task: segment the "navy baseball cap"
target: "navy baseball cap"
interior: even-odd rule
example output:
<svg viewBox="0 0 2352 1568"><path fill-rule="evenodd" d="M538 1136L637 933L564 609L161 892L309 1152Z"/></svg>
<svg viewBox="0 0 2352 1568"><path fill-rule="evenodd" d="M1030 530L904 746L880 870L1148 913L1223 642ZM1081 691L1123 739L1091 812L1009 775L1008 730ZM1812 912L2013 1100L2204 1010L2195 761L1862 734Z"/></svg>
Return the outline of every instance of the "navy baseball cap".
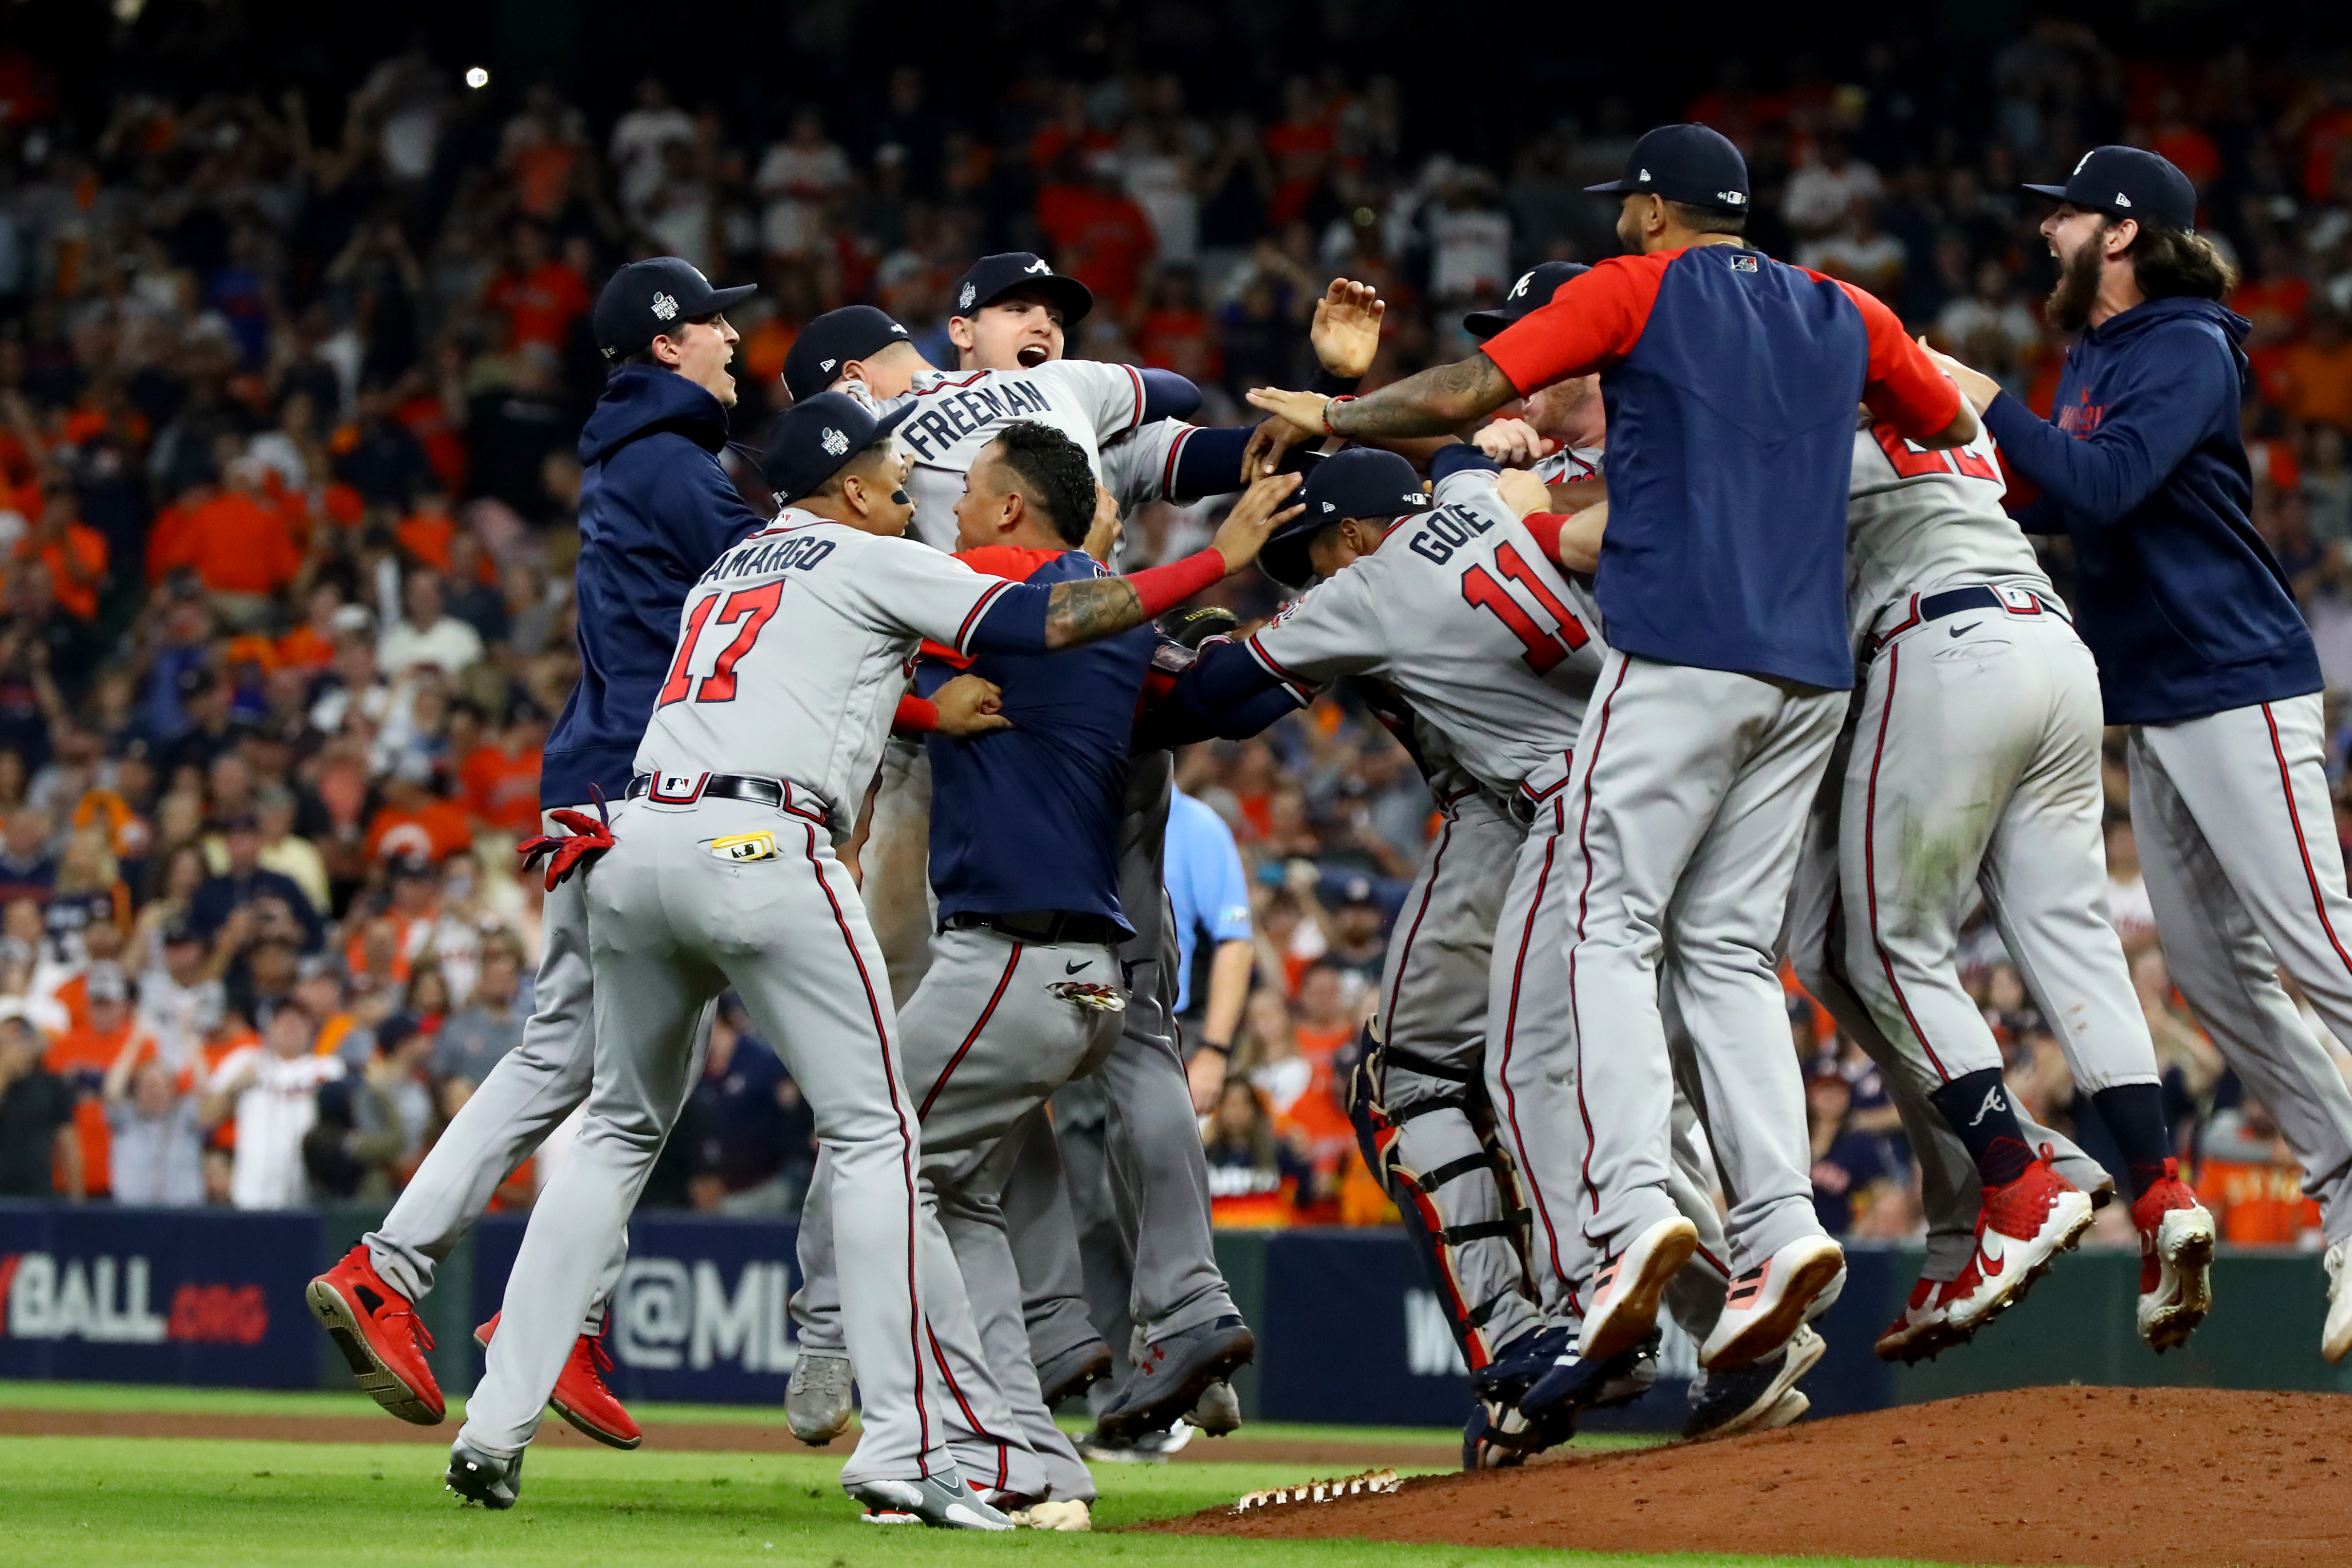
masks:
<svg viewBox="0 0 2352 1568"><path fill-rule="evenodd" d="M1349 517L1391 518L1428 509L1432 503L1419 475L1406 459L1393 453L1371 447L1349 447L1315 462L1297 497L1305 510L1274 532L1259 553L1258 563L1265 574L1282 586L1301 588L1314 576L1307 548L1324 527Z"/></svg>
<svg viewBox="0 0 2352 1568"><path fill-rule="evenodd" d="M782 379L795 402L809 398L833 385L845 363L866 358L894 342L911 341L908 329L877 308L868 305L852 305L821 314L804 325L786 354Z"/></svg>
<svg viewBox="0 0 2352 1568"><path fill-rule="evenodd" d="M1076 279L1057 274L1045 259L1032 253L1015 252L982 256L962 275L951 295L953 315L968 317L1018 288L1035 288L1063 310L1065 326L1076 324L1091 311L1094 301L1090 289Z"/></svg>
<svg viewBox="0 0 2352 1568"><path fill-rule="evenodd" d="M644 349L678 324L716 315L756 292L757 284L716 288L698 268L680 257L662 256L633 262L618 269L606 283L595 304L591 322L598 348L607 360L616 360Z"/></svg>
<svg viewBox="0 0 2352 1568"><path fill-rule="evenodd" d="M1648 193L1683 204L1744 214L1748 210L1750 189L1745 158L1728 139L1702 123L1679 123L1654 128L1638 139L1620 180L1585 188L1591 194Z"/></svg>
<svg viewBox="0 0 2352 1568"><path fill-rule="evenodd" d="M762 471L770 488L788 503L818 490L859 453L894 430L913 410L911 402L878 416L856 398L840 392L822 392L795 402L776 419L761 458Z"/></svg>
<svg viewBox="0 0 2352 1568"><path fill-rule="evenodd" d="M2064 185L2026 183L2022 189L2046 198L2118 217L2164 224L2183 230L2194 230L2198 203L2195 188L2186 175L2166 158L2152 152L2118 144L2094 148L2079 161Z"/></svg>
<svg viewBox="0 0 2352 1568"><path fill-rule="evenodd" d="M1555 291L1569 279L1591 270L1586 264L1571 262L1547 262L1521 276L1501 303L1494 308L1470 312L1463 319L1464 329L1481 340L1493 336L1550 301Z"/></svg>

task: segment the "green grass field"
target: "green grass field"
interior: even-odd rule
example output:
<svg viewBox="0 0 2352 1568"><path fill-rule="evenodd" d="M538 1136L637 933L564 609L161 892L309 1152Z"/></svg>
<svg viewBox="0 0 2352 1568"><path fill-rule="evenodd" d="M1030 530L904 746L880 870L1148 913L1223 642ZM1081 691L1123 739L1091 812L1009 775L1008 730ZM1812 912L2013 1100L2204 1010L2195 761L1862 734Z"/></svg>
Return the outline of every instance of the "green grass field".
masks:
<svg viewBox="0 0 2352 1568"><path fill-rule="evenodd" d="M837 1488L838 1458L789 1455L542 1450L530 1459L520 1506L505 1514L459 1507L440 1490L440 1453L432 1446L47 1437L0 1438L0 1563L147 1568L169 1564L547 1564L568 1568L787 1562L832 1568L923 1568L1010 1554L1066 1562L1115 1561L1119 1568L1502 1568L1520 1563L1617 1568L1783 1563L1833 1561L1689 1556L1633 1558L1578 1552L1400 1547L1359 1542L1279 1543L1113 1534L1118 1526L1228 1503L1244 1490L1311 1479L1303 1467L1223 1463L1097 1467L1097 1534L994 1537L863 1526ZM352 1394L285 1395L0 1383L0 1407L341 1416L373 1408ZM742 1410L671 1406L640 1410L650 1420L742 1420ZM1359 1428L1248 1427L1263 1437L1364 1438L1377 1435ZM1384 1436L1430 1442L1440 1433L1387 1432Z"/></svg>

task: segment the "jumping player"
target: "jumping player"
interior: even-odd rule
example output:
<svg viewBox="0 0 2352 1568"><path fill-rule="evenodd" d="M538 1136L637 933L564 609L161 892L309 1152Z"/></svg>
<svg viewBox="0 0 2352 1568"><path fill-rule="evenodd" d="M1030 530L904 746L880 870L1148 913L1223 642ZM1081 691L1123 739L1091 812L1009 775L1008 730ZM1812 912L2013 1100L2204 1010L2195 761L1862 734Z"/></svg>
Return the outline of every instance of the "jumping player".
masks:
<svg viewBox="0 0 2352 1568"><path fill-rule="evenodd" d="M1844 642L1843 508L1852 404L1867 401L1908 437L1948 446L1975 434L1976 420L1882 304L1863 292L1778 263L1739 244L1748 195L1745 163L1730 142L1703 126L1670 126L1648 132L1605 193L1621 196L1620 237L1630 252L1577 277L1476 355L1347 402L1262 390L1251 401L1307 429L1378 437L1436 434L1566 376L1601 371L1613 415L1607 479L1615 511L1595 582L1612 645L1591 729L1574 757L1556 865L1578 906L1565 956L1565 1026L1505 1063L1504 1084L1523 1096L1544 1076L1573 1077L1590 1149L1579 1169L1558 1159L1570 1139L1517 1136L1515 1148L1543 1224L1576 1223L1602 1254L1580 1349L1596 1363L1637 1344L1652 1332L1661 1295L1698 1240L1667 1192L1673 1077L1659 994L1663 979L1694 1044L1715 1149L1735 1200L1727 1223L1734 1281L1724 1313L1699 1355L1708 1368L1747 1365L1782 1346L1843 1281L1843 1258L1812 1211L1801 1102L1772 960L1804 818L1842 721L1853 670Z"/></svg>
<svg viewBox="0 0 2352 1568"><path fill-rule="evenodd" d="M541 782L542 810L588 810L593 794L617 800L629 784L631 761L667 673L685 591L727 549L762 526L719 462L737 391L728 368L739 337L723 312L755 290L752 285L717 289L685 260L665 256L625 266L605 285L592 317L598 345L614 370L578 444L583 472L576 583L581 678L548 740ZM417 1425L440 1424L446 1406L424 1354L432 1347L415 1306L433 1287L436 1267L483 1212L493 1192L587 1094L593 1057L593 981L584 907L576 882L550 887L543 910L544 952L533 994L535 1010L517 1047L501 1058L433 1146L378 1229L309 1287L308 1301L366 1391L394 1415ZM553 1390L557 1411L585 1435L616 1448L636 1448L641 1432L603 1383L593 1343L625 1260L625 1237L617 1238Z"/></svg>
<svg viewBox="0 0 2352 1568"><path fill-rule="evenodd" d="M2107 724L2128 727L2132 823L2171 976L2236 1072L2275 1117L2322 1211L2330 1302L2320 1348L2330 1363L2352 1352L2352 1094L2276 977L2284 967L2338 1039L2352 1028L2352 920L2324 764L2327 738L2319 660L2279 563L2249 518L2252 486L2239 422L2248 323L2220 304L2236 284L2234 268L2195 232L2198 194L2182 172L2154 152L2111 145L2087 152L2064 184L2024 188L2058 204L2040 228L2062 270L2049 304L2053 324L2080 331L2059 380L2055 423L2044 422L1984 375L1942 360L1994 434L2011 468L2042 493L2015 512L2027 531L2066 534L2075 546L2081 633L2096 658ZM2138 1162L2163 1153L2126 1150Z"/></svg>

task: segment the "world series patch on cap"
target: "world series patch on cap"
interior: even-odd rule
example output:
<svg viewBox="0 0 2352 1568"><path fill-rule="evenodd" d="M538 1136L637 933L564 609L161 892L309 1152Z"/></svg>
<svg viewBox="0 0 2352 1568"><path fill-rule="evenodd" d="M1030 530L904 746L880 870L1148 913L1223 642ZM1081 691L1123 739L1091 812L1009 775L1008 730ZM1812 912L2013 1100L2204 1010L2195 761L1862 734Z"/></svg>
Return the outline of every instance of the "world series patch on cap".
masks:
<svg viewBox="0 0 2352 1568"><path fill-rule="evenodd" d="M680 324L714 317L757 291L757 284L718 288L692 264L673 256L635 261L618 269L606 283L595 304L591 321L598 348L607 361L622 359L643 349Z"/></svg>

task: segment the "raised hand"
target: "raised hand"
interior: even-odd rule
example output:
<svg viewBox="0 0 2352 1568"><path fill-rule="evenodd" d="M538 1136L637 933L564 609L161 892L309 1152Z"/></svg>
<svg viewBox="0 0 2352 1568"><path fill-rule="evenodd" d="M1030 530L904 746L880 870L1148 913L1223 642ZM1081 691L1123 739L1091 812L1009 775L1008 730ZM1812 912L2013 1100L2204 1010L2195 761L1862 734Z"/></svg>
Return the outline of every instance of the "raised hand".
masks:
<svg viewBox="0 0 2352 1568"><path fill-rule="evenodd" d="M1298 475L1277 474L1254 482L1217 530L1213 544L1223 559L1228 576L1254 559L1274 529L1303 510L1303 502L1284 507L1283 503L1303 484Z"/></svg>
<svg viewBox="0 0 2352 1568"><path fill-rule="evenodd" d="M1323 369L1336 376L1358 379L1368 372L1377 354L1385 305L1370 286L1343 278L1333 278L1324 297L1317 302L1309 339Z"/></svg>

